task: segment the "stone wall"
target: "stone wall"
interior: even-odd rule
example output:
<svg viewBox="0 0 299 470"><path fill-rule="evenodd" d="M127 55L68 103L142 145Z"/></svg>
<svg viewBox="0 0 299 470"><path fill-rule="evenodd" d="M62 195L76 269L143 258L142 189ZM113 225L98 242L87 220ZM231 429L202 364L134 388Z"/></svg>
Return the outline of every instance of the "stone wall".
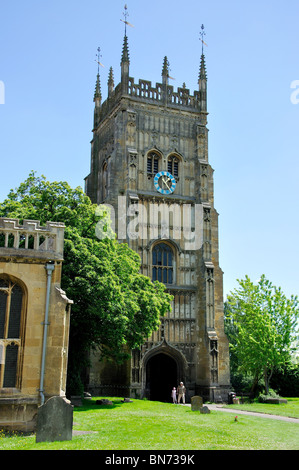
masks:
<svg viewBox="0 0 299 470"><path fill-rule="evenodd" d="M43 401L52 396L65 396L68 347L70 307L71 302L66 296L60 285L63 256L64 224L49 222L42 228L38 221L24 220L21 225L17 219L0 218L0 317L4 326L0 330L0 349L2 353L0 363L0 428L31 430L35 428L37 408ZM10 325L17 314L21 327L13 333ZM11 359L8 347L15 347L16 357ZM18 289L20 300L18 306L15 300L16 289ZM49 319L45 322L47 310ZM45 349L42 348L45 337Z"/></svg>

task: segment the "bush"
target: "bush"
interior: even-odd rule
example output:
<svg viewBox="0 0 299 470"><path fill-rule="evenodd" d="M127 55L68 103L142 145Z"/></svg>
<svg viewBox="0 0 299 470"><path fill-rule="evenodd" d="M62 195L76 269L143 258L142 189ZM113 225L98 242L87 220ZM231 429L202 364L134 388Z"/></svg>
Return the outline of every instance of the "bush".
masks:
<svg viewBox="0 0 299 470"><path fill-rule="evenodd" d="M281 396L294 397L299 397L299 368L298 364L292 364L281 370L275 370L271 379L271 384L278 392Z"/></svg>
<svg viewBox="0 0 299 470"><path fill-rule="evenodd" d="M264 390L264 386L262 380L259 380L256 384L253 376L249 374L244 374L238 371L231 371L231 383L233 390L235 390L238 395L249 395L252 399L258 396L261 391ZM253 384L255 384L254 386L253 388Z"/></svg>
<svg viewBox="0 0 299 470"><path fill-rule="evenodd" d="M271 389L269 389L269 393L267 394L260 394L258 398L258 402L263 403L264 403L268 400L266 399L275 398L280 398L276 391Z"/></svg>

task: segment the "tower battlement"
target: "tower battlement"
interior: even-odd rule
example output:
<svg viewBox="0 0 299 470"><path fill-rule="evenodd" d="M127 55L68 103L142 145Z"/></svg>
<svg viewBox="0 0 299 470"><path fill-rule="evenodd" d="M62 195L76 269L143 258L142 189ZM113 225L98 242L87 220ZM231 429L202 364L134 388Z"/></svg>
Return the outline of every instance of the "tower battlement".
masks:
<svg viewBox="0 0 299 470"><path fill-rule="evenodd" d="M113 72L112 67L110 69L108 83L108 98L102 103L101 87L99 69L98 71L94 99L95 104L94 123L94 129L104 120L119 102L123 98L128 98L134 101L143 102L147 104L155 104L159 106L164 106L168 108L184 110L188 112L202 113L207 114L207 78L204 54L202 52L198 79L199 89L194 91L193 96L184 83L182 87L175 88L169 84L169 63L166 55L164 58L162 72L162 83L157 82L154 87L151 81L140 79L135 84L135 79L129 76L129 67L130 63L128 45L128 39L125 35L121 63L121 82L114 88Z"/></svg>
<svg viewBox="0 0 299 470"><path fill-rule="evenodd" d="M204 105L206 98L203 94L204 92L195 90L193 95L191 94L189 89L185 87L178 87L177 90L171 85L161 83L157 83L153 87L152 82L140 78L136 84L133 77L129 77L127 90L124 94L122 86L120 82L98 109L97 118L95 122L95 127L102 121L119 102L122 97L128 97L128 98L149 104L154 104L167 106L168 108L181 109L191 112L199 113L206 112L206 106Z"/></svg>

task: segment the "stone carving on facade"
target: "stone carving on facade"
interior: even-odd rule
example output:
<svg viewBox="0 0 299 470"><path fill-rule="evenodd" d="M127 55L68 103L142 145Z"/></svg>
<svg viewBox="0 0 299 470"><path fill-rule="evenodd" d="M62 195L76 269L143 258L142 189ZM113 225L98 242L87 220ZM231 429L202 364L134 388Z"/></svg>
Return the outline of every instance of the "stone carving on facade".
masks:
<svg viewBox="0 0 299 470"><path fill-rule="evenodd" d="M211 373L212 381L213 383L217 383L218 379L218 341L216 340L210 340L210 345L211 365Z"/></svg>

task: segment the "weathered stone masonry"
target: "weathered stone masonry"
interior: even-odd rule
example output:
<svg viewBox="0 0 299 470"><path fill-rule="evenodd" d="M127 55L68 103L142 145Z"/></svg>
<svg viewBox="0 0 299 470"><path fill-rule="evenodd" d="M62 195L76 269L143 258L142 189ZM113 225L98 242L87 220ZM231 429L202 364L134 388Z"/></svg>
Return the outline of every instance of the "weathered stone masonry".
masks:
<svg viewBox="0 0 299 470"><path fill-rule="evenodd" d="M140 255L142 273L165 283L168 291L174 296L172 311L162 320L160 329L152 334L138 350L132 352L132 360L121 368L105 364L101 366L95 357L89 375L89 389L95 393L115 393L149 397L153 399L168 399L158 392L159 385L155 382L157 374L163 382L163 389L175 385L174 381L184 380L189 396L200 394L207 399L226 399L229 388L229 360L227 339L224 333L223 314L222 270L219 266L218 239L218 215L214 205L213 171L208 158L207 99L207 79L204 54L200 57L199 88L192 96L184 84L176 91L169 85L168 60L164 58L161 83L155 85L145 80L135 81L129 74L129 62L128 39L125 35L121 64L121 82L114 88L113 72L110 68L107 99L102 103L99 73L96 80L93 137L91 144L91 164L90 173L86 178L86 192L94 203L106 203L114 207L116 219L116 229L118 233L118 219L125 216L118 213L120 197L125 197L128 220L134 216L138 218L139 236L130 236L129 230L118 237ZM196 205L200 205L202 210L202 245L195 250L190 248L184 235L185 224L183 216L188 205L190 209L191 232L196 229L194 219ZM175 180L175 190L171 193L157 191L154 184L155 176L161 171L168 171ZM165 220L161 217L153 220L148 216L153 205L161 213L164 207L170 209L168 231L165 237ZM170 211L175 207L177 211L175 217Z"/></svg>

